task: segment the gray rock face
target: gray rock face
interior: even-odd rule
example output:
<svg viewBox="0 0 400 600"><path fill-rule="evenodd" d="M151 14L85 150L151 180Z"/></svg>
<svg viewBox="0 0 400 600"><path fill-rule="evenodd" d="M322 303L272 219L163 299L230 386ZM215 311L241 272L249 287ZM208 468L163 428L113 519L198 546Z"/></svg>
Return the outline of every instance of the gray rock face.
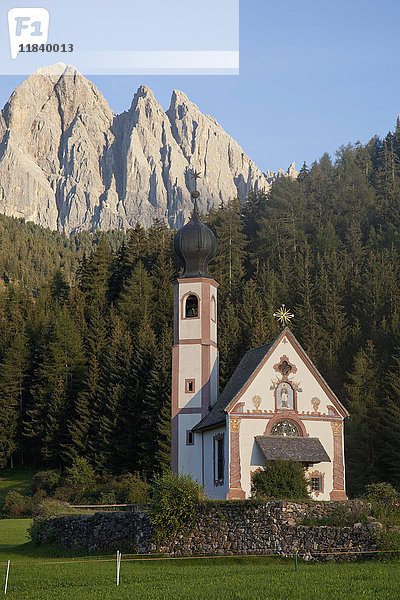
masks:
<svg viewBox="0 0 400 600"><path fill-rule="evenodd" d="M169 109L165 112L147 87L140 86L128 111L116 116L98 89L73 67L59 63L35 72L16 89L0 114L0 213L21 217L52 229L60 229L69 234L83 230L128 228L139 222L147 228L155 219L161 219L173 227L180 227L191 214L192 204L189 191L193 186L189 170L194 169L203 173L197 187L201 193L200 207L204 213L213 206L238 195L243 201L250 189L267 190L275 179L283 175L297 177L293 162L286 173L262 173L237 144L212 117L203 114L182 92L174 91Z"/></svg>

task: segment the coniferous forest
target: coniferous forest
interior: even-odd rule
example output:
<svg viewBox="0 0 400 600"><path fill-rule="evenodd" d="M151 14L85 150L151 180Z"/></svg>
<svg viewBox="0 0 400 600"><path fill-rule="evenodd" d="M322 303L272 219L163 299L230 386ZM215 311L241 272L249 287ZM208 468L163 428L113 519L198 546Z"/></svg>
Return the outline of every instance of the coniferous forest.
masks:
<svg viewBox="0 0 400 600"><path fill-rule="evenodd" d="M267 193L250 193L245 203L228 198L205 218L218 239L218 253L209 270L219 283L219 337L221 389L246 350L271 341L280 329L272 314L283 303L295 313L292 331L352 416L346 422L347 483L349 495L360 495L369 482L388 481L400 490L400 128L383 139L374 138L368 143L341 147L333 162L327 154L309 168L304 164L297 180L282 177ZM114 231L101 234L80 233L70 238L2 215L0 225L0 468L24 463L39 467L67 467L77 456L85 456L99 474L139 472L148 478L168 467L170 451L170 406L172 325L172 282L179 271L173 253L173 232L159 222L146 231L139 226L128 232Z"/></svg>

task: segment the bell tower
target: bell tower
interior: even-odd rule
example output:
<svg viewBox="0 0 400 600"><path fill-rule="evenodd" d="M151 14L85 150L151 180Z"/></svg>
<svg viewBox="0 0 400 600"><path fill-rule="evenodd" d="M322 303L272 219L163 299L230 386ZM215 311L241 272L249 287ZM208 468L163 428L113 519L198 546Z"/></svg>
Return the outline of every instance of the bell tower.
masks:
<svg viewBox="0 0 400 600"><path fill-rule="evenodd" d="M208 263L216 254L217 244L214 234L201 220L198 212L197 203L200 193L195 189L191 194L194 201L194 208L189 222L177 232L174 242L174 249L184 266L183 274L174 282L174 344L172 354L172 421L171 444L172 448L171 465L174 472L191 473L201 484L204 479L202 461L202 433L193 433L192 428L206 415L217 400L218 390L217 306L217 282L207 274ZM199 175L194 173L195 181Z"/></svg>

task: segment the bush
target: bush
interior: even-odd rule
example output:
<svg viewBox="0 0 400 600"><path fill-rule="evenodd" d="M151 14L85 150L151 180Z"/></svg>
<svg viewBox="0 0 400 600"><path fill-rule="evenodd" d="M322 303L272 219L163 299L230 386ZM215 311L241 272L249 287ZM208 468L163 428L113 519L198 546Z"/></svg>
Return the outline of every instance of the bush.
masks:
<svg viewBox="0 0 400 600"><path fill-rule="evenodd" d="M400 502L400 495L397 491L391 484L382 482L384 483L376 483L367 485L365 489L366 491L366 497L370 502L374 502L391 503L391 504Z"/></svg>
<svg viewBox="0 0 400 600"><path fill-rule="evenodd" d="M129 473L122 476L115 483L115 488L118 498L121 503L136 504L147 504L150 500L150 486L148 482L144 480L136 473L134 474Z"/></svg>
<svg viewBox="0 0 400 600"><path fill-rule="evenodd" d="M52 470L48 470L44 471L40 471L33 476L32 483L32 488L34 492L40 490L44 490L48 494L52 494L60 483L60 475L58 471Z"/></svg>
<svg viewBox="0 0 400 600"><path fill-rule="evenodd" d="M5 499L2 509L4 513L10 516L18 516L30 514L31 512L30 498L19 493L14 491L9 491Z"/></svg>
<svg viewBox="0 0 400 600"><path fill-rule="evenodd" d="M366 497L372 506L372 514L375 519L386 526L394 526L396 527L400 525L400 494L388 483L375 483L366 486Z"/></svg>
<svg viewBox="0 0 400 600"><path fill-rule="evenodd" d="M116 499L115 492L111 490L111 491L102 492L100 495L99 500L99 504L104 505L108 505L117 504Z"/></svg>
<svg viewBox="0 0 400 600"><path fill-rule="evenodd" d="M301 463L291 460L277 460L273 461L266 461L264 468L253 473L252 482L252 498L284 499L289 500L304 500L309 499L308 485L304 475L304 469Z"/></svg>
<svg viewBox="0 0 400 600"><path fill-rule="evenodd" d="M155 526L157 541L165 541L179 530L187 530L194 522L197 512L199 501L204 498L204 488L189 475L166 472L164 474L155 478L152 485L152 498L153 502L152 511L152 520Z"/></svg>
<svg viewBox="0 0 400 600"><path fill-rule="evenodd" d="M54 494L54 499L56 499L63 502L69 502L74 497L75 493L75 492L74 488L65 485L58 487Z"/></svg>
<svg viewBox="0 0 400 600"><path fill-rule="evenodd" d="M95 487L96 481L95 471L86 458L76 458L70 467L66 469L66 485L72 487L77 492L83 493L91 490Z"/></svg>

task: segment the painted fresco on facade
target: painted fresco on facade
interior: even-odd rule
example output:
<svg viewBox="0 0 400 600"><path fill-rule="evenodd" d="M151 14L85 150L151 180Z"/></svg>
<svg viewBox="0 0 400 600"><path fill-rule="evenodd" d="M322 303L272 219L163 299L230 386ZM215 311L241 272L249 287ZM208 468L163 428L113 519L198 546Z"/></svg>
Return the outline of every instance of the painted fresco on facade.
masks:
<svg viewBox="0 0 400 600"><path fill-rule="evenodd" d="M294 397L294 393L293 389L289 383L285 382L281 382L276 389L276 405L277 409L294 410L295 408Z"/></svg>

